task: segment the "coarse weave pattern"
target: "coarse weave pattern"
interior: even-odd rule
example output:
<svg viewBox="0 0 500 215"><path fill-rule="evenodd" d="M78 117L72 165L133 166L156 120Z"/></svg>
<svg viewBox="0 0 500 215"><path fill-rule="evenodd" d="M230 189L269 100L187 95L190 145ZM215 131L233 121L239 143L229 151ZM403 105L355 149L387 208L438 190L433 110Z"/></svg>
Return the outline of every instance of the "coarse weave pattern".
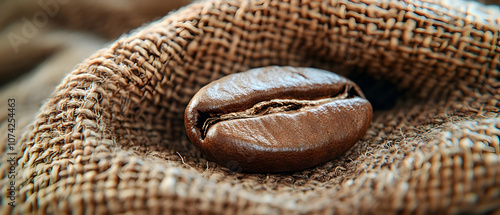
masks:
<svg viewBox="0 0 500 215"><path fill-rule="evenodd" d="M16 183L21 185L16 208L7 206L7 165L1 165L2 207L5 212L26 213L152 213L203 213L207 214L330 213L346 214L367 213L471 213L500 212L500 121L498 117L500 93L500 21L498 9L470 3L467 7L457 1L411 0L347 0L304 1L252 0L244 1L211 0L193 4L122 37L84 62L66 78L43 107L36 120L19 142L18 176ZM182 119L185 106L197 90L211 81L228 74L269 65L283 65L324 68L344 75L355 73L364 76L386 81L407 92L399 96L393 108L375 111L371 126L363 139L342 157L311 169L289 174L249 174L232 172L205 159L186 137ZM3 150L1 160L7 159Z"/></svg>

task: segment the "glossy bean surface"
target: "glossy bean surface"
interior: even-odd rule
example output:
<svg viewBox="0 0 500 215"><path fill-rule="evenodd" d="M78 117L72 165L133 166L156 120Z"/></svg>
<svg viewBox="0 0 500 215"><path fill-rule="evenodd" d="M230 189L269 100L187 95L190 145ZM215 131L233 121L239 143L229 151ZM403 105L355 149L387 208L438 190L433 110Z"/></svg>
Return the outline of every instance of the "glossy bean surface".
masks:
<svg viewBox="0 0 500 215"><path fill-rule="evenodd" d="M204 86L192 99L186 109L184 118L186 131L189 138L205 155L208 159L236 171L255 172L280 172L297 171L317 165L337 157L354 145L366 132L372 117L372 108L357 85L348 79L330 72L311 68L277 67L265 67L227 76Z"/></svg>

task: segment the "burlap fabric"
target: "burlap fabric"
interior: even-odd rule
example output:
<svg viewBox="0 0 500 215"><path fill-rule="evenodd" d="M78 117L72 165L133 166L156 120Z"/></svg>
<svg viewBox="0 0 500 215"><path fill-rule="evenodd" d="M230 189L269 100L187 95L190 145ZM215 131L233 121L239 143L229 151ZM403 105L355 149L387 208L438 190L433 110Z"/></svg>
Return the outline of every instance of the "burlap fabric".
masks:
<svg viewBox="0 0 500 215"><path fill-rule="evenodd" d="M417 1L360 0L356 1L293 1L262 0L250 1L211 0L193 4L119 39L80 64L55 91L18 144L18 195L16 208L8 207L5 188L9 182L5 174L7 165L2 165L2 208L5 212L26 213L133 213L276 214L321 214L468 213L500 212L500 142L499 95L500 21L498 8L464 2L423 0ZM365 137L342 157L311 169L289 174L249 174L232 172L206 160L187 139L183 130L182 116L185 106L195 92L210 81L228 74L266 65L285 65L323 68L342 74L386 82L398 88L394 105L387 109L375 111L373 121ZM385 96L383 91L371 99L375 102ZM368 92L378 89L369 84L363 91ZM6 156L2 150L2 163Z"/></svg>
<svg viewBox="0 0 500 215"><path fill-rule="evenodd" d="M17 100L16 105L16 127L21 128L28 123L32 122L36 112L65 76L81 62L123 33L138 27L144 22L148 22L160 18L171 10L191 1L188 0L171 1L153 0L143 0L139 2L134 0L104 1L90 0L86 1L70 0L2 0L0 6L0 102L0 119L0 144L7 135L6 129L7 107L8 109L7 99L14 96ZM16 129L16 136L21 129Z"/></svg>
<svg viewBox="0 0 500 215"><path fill-rule="evenodd" d="M191 2L193 0L177 0L173 1L153 0L133 1L135 0L109 0L105 1L93 0L80 1L70 0L39 0L35 1L29 0L2 0L0 3L0 28L20 19L24 18L35 23L43 23L44 17L49 19L52 24L56 24L68 27L82 31L89 31L105 37L112 38L118 37L124 32L128 31L132 28L138 27L145 22L149 22L153 20L152 18L158 18L170 11Z"/></svg>

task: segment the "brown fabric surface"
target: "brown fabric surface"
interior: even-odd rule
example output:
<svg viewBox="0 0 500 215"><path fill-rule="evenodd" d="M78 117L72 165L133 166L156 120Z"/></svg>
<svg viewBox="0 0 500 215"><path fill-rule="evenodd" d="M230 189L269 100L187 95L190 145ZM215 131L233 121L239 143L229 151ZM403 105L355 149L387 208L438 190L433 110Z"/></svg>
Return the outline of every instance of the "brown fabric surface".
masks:
<svg viewBox="0 0 500 215"><path fill-rule="evenodd" d="M177 0L173 1L153 0L144 0L140 1L128 0L110 0L106 1L92 0L81 1L69 0L40 0L36 1L26 0L3 0L0 4L0 27L3 27L19 19L24 19L36 25L39 23L44 23L44 18L54 24L91 32L109 38L115 38L128 31L139 26L145 22L149 22L159 18L170 11L192 2L192 0Z"/></svg>
<svg viewBox="0 0 500 215"><path fill-rule="evenodd" d="M83 62L57 88L18 144L17 182L20 186L15 209L6 205L7 165L1 165L2 207L3 212L28 213L207 213L244 214L307 213L372 214L415 213L484 213L500 209L500 130L499 107L500 22L498 7L487 8L483 5L431 0L411 1L360 0L356 1L291 1L259 0L251 1L212 0L193 4L123 37ZM186 138L182 121L182 113L191 96L202 86L224 75L266 65L286 65L324 68L345 75L356 75L390 83L400 91L392 108L375 111L373 121L366 135L344 156L311 169L289 174L249 174L232 172L206 160ZM2 161L7 160L5 151L0 151ZM369 86L364 91L375 90Z"/></svg>
<svg viewBox="0 0 500 215"><path fill-rule="evenodd" d="M40 107L53 92L56 87L66 75L80 63L110 42L109 36L122 34L131 30L145 21L161 18L159 14L165 14L182 4L187 4L188 1L163 2L159 3L155 0L149 0L141 1L141 5L134 1L121 1L120 7L114 2L51 0L32 1L24 0L5 0L0 2L0 102L0 125L0 143L7 139L7 123L8 106L7 99L16 98L16 128L15 135L18 137L25 126L33 122L35 115ZM119 16L127 16L126 20L134 20L134 22L126 22ZM105 12L109 15L108 20L100 14ZM83 18L75 14L89 14ZM48 18L44 22L43 17ZM114 27L108 27L114 23ZM92 17L102 17L97 19Z"/></svg>
<svg viewBox="0 0 500 215"><path fill-rule="evenodd" d="M172 10L191 2L191 0L173 1L148 0L140 1L133 1L119 0L101 1L41 0L37 1L25 0L2 0L0 4L0 76L0 87L10 81L37 68L45 60L55 53L61 52L61 49L78 50L77 40L71 44L64 43L74 38L83 38L82 44L95 42L100 43L105 40L114 39L120 35L140 26L145 23L158 19ZM75 62L67 63L73 66L82 61L84 58ZM66 32L67 38L61 35ZM53 79L60 81L61 77ZM51 34L59 34L54 36Z"/></svg>

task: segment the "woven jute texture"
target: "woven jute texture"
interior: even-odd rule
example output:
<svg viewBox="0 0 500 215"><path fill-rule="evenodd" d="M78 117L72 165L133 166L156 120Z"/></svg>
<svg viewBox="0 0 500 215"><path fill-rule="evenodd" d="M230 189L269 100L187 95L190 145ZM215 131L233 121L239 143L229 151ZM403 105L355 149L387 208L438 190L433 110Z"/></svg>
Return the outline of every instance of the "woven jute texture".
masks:
<svg viewBox="0 0 500 215"><path fill-rule="evenodd" d="M490 7L471 2L420 0L353 0L297 1L258 0L252 1L211 0L195 3L122 37L83 62L62 82L42 108L36 119L16 145L18 152L15 184L18 188L15 208L7 205L8 165L1 165L2 210L18 214L35 213L105 213L156 214L160 213L249 214L388 214L401 213L424 214L460 214L500 212L500 121L498 117L500 93L500 20L498 7ZM307 170L284 174L250 174L234 172L208 161L186 138L182 119L185 106L196 91L211 81L228 74L269 65L282 65L323 68L337 73L394 86L394 104L385 109L376 109L372 123L366 135L342 157ZM372 102L380 102L389 93L369 84L362 90L373 93ZM7 160L6 150L2 149L2 162Z"/></svg>
<svg viewBox="0 0 500 215"><path fill-rule="evenodd" d="M115 38L124 32L134 28L138 27L145 22L149 22L162 16L172 10L191 2L191 0L144 0L140 1L130 0L109 0L105 1L93 0L78 1L72 0L2 0L0 3L0 29L19 19L25 23L29 23L38 28L34 30L26 26L25 34L30 40L33 35L33 31L41 30L50 20L50 24L56 24L68 27L72 29L77 29L92 32L96 34L110 38Z"/></svg>

